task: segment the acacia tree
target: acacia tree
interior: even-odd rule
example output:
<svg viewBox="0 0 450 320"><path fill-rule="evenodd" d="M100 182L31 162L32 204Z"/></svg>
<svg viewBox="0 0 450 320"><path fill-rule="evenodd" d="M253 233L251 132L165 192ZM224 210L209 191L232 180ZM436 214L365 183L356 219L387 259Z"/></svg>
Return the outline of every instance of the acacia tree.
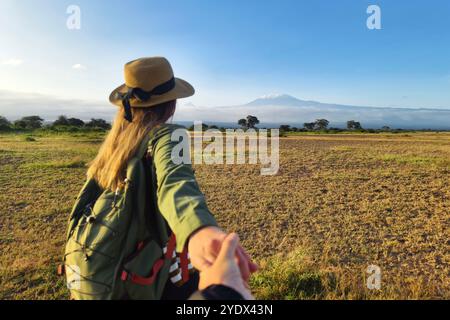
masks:
<svg viewBox="0 0 450 320"><path fill-rule="evenodd" d="M81 120L76 118L71 118L67 119L69 125L72 126L79 127L83 127L85 125L84 121Z"/></svg>
<svg viewBox="0 0 450 320"><path fill-rule="evenodd" d="M3 131L10 130L12 126L11 122L6 118L2 116L0 116L0 131Z"/></svg>
<svg viewBox="0 0 450 320"><path fill-rule="evenodd" d="M316 123L312 122L310 123L304 123L304 125L303 125L305 129L310 131L314 130L315 124Z"/></svg>
<svg viewBox="0 0 450 320"><path fill-rule="evenodd" d="M247 115L247 127L250 128L255 128L260 122L257 117L249 115L248 117Z"/></svg>
<svg viewBox="0 0 450 320"><path fill-rule="evenodd" d="M95 128L99 128L108 130L111 129L111 125L110 124L105 121L107 120L101 119L91 119L91 121L86 124L86 127Z"/></svg>
<svg viewBox="0 0 450 320"><path fill-rule="evenodd" d="M44 120L38 116L28 116L14 122L14 126L17 128L22 129L36 129L41 128Z"/></svg>
<svg viewBox="0 0 450 320"><path fill-rule="evenodd" d="M323 130L327 129L328 125L329 125L329 121L325 119L317 119L315 122L314 129L319 130Z"/></svg>
<svg viewBox="0 0 450 320"><path fill-rule="evenodd" d="M248 115L246 119L241 119L238 121L238 125L239 125L243 128L248 129L252 129L256 128L256 125L260 123L259 119L256 116Z"/></svg>
<svg viewBox="0 0 450 320"><path fill-rule="evenodd" d="M238 125L239 125L243 128L247 128L247 120L245 119L241 119L238 121Z"/></svg>
<svg viewBox="0 0 450 320"><path fill-rule="evenodd" d="M63 115L60 116L53 122L53 126L68 126L69 124L67 117Z"/></svg>
<svg viewBox="0 0 450 320"><path fill-rule="evenodd" d="M349 120L351 121L347 121L347 129L352 130L358 130L362 129L362 127L360 123L360 122L355 121L353 120Z"/></svg>

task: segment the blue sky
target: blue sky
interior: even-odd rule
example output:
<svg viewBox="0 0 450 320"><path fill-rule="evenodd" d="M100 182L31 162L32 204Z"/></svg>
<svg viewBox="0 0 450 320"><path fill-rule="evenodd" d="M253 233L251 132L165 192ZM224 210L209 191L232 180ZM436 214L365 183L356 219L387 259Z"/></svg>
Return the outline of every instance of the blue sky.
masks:
<svg viewBox="0 0 450 320"><path fill-rule="evenodd" d="M2 0L0 4L0 90L6 91L42 94L64 99L74 99L106 103L110 91L123 82L122 71L124 62L143 56L162 55L169 58L177 75L191 82L197 88L197 94L188 100L198 105L215 106L245 103L265 94L286 93L302 99L311 99L323 102L358 105L409 107L450 107L450 0L419 1L415 0L379 1L352 0L276 1L233 0L133 1L72 0L68 1L36 0ZM382 11L382 30L370 30L366 28L367 8L371 4L378 4ZM67 7L73 3L81 8L81 30L66 29ZM78 64L82 66L77 69L72 67Z"/></svg>

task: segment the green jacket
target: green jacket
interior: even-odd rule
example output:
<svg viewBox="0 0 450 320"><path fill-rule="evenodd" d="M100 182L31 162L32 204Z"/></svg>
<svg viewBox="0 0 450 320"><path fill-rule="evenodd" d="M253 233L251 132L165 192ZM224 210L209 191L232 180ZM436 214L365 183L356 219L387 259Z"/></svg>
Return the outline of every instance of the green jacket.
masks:
<svg viewBox="0 0 450 320"><path fill-rule="evenodd" d="M156 178L157 190L156 194L159 211L166 220L177 238L177 244L176 248L178 252L182 251L190 235L201 227L208 226L217 226L216 221L208 208L204 197L195 178L191 164L174 164L171 158L173 148L180 142L171 140L172 134L176 129L187 130L183 127L178 125L169 124L165 124L154 129L150 133L149 147L153 152L153 161L156 174Z"/></svg>

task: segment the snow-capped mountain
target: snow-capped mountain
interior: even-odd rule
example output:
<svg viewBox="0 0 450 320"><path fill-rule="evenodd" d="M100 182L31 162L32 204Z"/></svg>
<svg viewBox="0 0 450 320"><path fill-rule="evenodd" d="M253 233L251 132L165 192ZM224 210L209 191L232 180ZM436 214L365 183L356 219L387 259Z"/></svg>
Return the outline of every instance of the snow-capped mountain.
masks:
<svg viewBox="0 0 450 320"><path fill-rule="evenodd" d="M269 94L271 95L266 95L256 99L246 104L248 106L299 106L297 107L311 106L324 105L324 104L316 101L302 100L287 94Z"/></svg>
<svg viewBox="0 0 450 320"><path fill-rule="evenodd" d="M328 119L333 127L344 127L349 119L361 122L365 128L379 128L383 126L389 126L394 128L417 129L450 129L450 109L404 108L374 107L352 106L317 102L319 101L302 100L286 94L276 94L263 96L243 105L214 107L199 107L191 104L178 108L176 118L180 120L201 120L205 122L225 122L236 123L238 119L251 115L257 116L263 125L289 124L301 127L306 122L310 122L320 118Z"/></svg>

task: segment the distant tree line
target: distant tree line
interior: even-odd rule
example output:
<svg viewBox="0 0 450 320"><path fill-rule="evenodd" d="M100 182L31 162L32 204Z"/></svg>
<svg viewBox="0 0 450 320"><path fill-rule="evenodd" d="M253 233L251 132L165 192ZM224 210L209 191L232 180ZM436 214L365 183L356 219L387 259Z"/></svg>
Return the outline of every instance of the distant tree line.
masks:
<svg viewBox="0 0 450 320"><path fill-rule="evenodd" d="M92 128L97 128L107 130L111 129L111 126L106 120L102 119L92 119L88 122L85 123L85 122L80 119L74 118L66 118L68 117L61 115L63 116L59 116L57 120L53 122L52 126L55 127L76 127L83 128L81 127Z"/></svg>
<svg viewBox="0 0 450 320"><path fill-rule="evenodd" d="M279 128L280 132L284 133L289 132L316 132L335 133L352 131L364 133L391 132L399 132L403 131L402 129L392 130L389 126L384 126L380 129L364 129L359 121L351 120L347 121L347 125L346 129L329 127L330 122L326 119L318 119L314 122L304 123L303 128L292 127L289 125L281 125Z"/></svg>
<svg viewBox="0 0 450 320"><path fill-rule="evenodd" d="M91 119L90 121L86 122L80 119L74 118L69 118L61 114L53 123L44 126L44 119L38 116L27 116L13 122L9 121L6 117L0 116L0 131L27 130L46 129L60 131L75 131L84 129L87 130L108 130L112 127L106 120L102 119Z"/></svg>
<svg viewBox="0 0 450 320"><path fill-rule="evenodd" d="M280 125L279 129L280 131L280 136L286 136L286 133L293 132L314 132L333 133L348 132L350 131L364 133L376 133L385 132L398 133L412 131L410 130L396 129L392 129L388 126L384 126L379 129L364 129L359 121L351 120L347 121L347 129L339 128L329 127L330 122L326 119L318 119L314 122L308 123L304 123L303 127L301 128L289 125ZM237 124L244 130L253 129L259 129L255 126L261 123L256 116L247 116L247 118L238 120ZM228 128L202 123L202 132L211 129L215 129L225 133ZM188 127L189 132L195 130L194 124ZM435 131L433 130L428 130L424 129L422 130L411 130L413 131ZM266 129L265 127L260 129Z"/></svg>
<svg viewBox="0 0 450 320"><path fill-rule="evenodd" d="M260 122L258 118L254 116L250 115L249 115L245 118L241 119L237 122L240 127L245 130L252 129L257 129L256 127ZM210 130L211 129L215 129L220 131L225 132L227 128L223 127L219 127L215 125L208 125L204 123L202 125L202 131ZM192 125L188 127L189 132L190 131L194 131L196 126Z"/></svg>
<svg viewBox="0 0 450 320"><path fill-rule="evenodd" d="M353 120L347 121L347 129L335 128L329 127L330 122L326 119L317 119L315 122L304 123L303 128L292 127L289 125L281 125L279 129L282 132L331 132L355 131L360 132L379 132L380 130L370 129L367 130L363 128L360 122ZM385 125L381 130L386 131L390 131L391 129Z"/></svg>
<svg viewBox="0 0 450 320"><path fill-rule="evenodd" d="M208 125L204 123L202 123L202 131L213 130L211 129L222 131L220 132L225 132L226 130L227 129L223 127L219 127L215 125ZM195 126L193 125L192 125L187 128L189 131L193 131L195 130Z"/></svg>
<svg viewBox="0 0 450 320"><path fill-rule="evenodd" d="M0 115L0 131L29 130L44 129L56 131L65 131L98 130L103 131L111 129L111 124L103 119L92 119L88 122L75 118L68 118L67 116L61 115L51 124L44 125L44 120L38 116L27 116L12 122ZM330 122L326 119L317 119L316 121L304 123L302 128L298 128L294 126L286 125L280 125L279 130L282 135L289 132L316 132L335 133L349 131L373 133L382 132L390 132L394 133L408 131L400 129L392 129L388 126L384 126L380 129L364 129L359 121L351 120L347 121L347 129L329 127ZM244 130L253 129L257 129L257 125L261 123L256 116L248 115L247 117L238 120L237 124ZM202 124L202 131L214 129L225 132L227 128L213 125ZM187 129L193 132L194 124ZM419 130L422 131L434 131L432 130Z"/></svg>
<svg viewBox="0 0 450 320"><path fill-rule="evenodd" d="M388 126L384 126L380 129L367 129L363 128L360 122L353 120L347 121L347 125L346 129L329 127L330 123L328 119L317 119L316 121L304 123L302 128L297 127L289 125L281 125L279 128L280 132L280 136L285 136L286 133L291 132L314 132L335 133L352 131L356 132L367 133L374 133L385 132L398 133L407 131L409 130L397 129L392 129ZM255 129L257 124L261 123L260 122L257 117L249 115L244 119L240 119L237 124L244 129ZM434 131L432 130L419 130L422 131Z"/></svg>

